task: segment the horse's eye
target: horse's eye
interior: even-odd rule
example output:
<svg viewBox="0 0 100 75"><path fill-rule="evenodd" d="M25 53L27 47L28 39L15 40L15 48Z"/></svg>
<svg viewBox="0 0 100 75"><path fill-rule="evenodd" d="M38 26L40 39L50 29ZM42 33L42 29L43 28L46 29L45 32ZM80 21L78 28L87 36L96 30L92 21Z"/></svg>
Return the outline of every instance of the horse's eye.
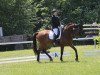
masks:
<svg viewBox="0 0 100 75"><path fill-rule="evenodd" d="M75 28L72 29L75 30Z"/></svg>

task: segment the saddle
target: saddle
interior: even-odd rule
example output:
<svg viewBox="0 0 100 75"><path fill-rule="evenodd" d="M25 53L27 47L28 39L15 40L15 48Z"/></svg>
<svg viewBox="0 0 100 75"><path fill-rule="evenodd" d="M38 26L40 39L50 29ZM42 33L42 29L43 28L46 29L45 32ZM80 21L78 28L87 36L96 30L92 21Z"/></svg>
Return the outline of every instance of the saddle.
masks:
<svg viewBox="0 0 100 75"><path fill-rule="evenodd" d="M51 30L50 29L49 35L49 39L53 40L55 37L55 33ZM61 37L62 30L64 26L62 24L59 28L60 33L57 39L60 39Z"/></svg>

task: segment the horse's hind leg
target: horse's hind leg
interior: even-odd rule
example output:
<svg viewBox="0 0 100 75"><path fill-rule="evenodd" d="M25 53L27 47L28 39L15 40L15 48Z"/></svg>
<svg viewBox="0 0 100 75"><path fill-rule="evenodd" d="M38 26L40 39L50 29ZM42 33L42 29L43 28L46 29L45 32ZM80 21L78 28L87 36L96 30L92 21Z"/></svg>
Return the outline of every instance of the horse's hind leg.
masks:
<svg viewBox="0 0 100 75"><path fill-rule="evenodd" d="M52 57L48 54L46 50L43 50L43 51L50 59L50 61L53 61Z"/></svg>
<svg viewBox="0 0 100 75"><path fill-rule="evenodd" d="M77 49L72 45L69 46L73 49L74 49L76 57L75 60L78 61L78 56Z"/></svg>

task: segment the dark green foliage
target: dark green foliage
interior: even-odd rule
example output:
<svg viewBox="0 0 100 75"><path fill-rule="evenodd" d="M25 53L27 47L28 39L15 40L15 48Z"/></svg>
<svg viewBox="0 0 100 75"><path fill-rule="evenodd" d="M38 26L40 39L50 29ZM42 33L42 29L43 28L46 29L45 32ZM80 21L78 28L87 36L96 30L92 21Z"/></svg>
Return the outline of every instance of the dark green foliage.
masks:
<svg viewBox="0 0 100 75"><path fill-rule="evenodd" d="M84 23L93 23L94 21L98 21L96 22L100 23L100 1L98 0L0 0L0 26L4 27L3 28L4 35L22 34L32 34L38 30L42 29L48 26L51 26L51 13L52 9L56 8L57 9L61 12L60 19L61 21L62 19L64 24L71 22L79 23L81 28Z"/></svg>

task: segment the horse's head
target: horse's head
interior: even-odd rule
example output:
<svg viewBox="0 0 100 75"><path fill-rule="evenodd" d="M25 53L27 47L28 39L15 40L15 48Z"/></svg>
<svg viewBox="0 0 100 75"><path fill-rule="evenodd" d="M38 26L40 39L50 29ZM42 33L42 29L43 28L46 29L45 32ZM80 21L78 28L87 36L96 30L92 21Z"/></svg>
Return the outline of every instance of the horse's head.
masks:
<svg viewBox="0 0 100 75"><path fill-rule="evenodd" d="M69 23L65 25L64 30L66 32L77 34L79 33L79 25L78 25L75 23Z"/></svg>
<svg viewBox="0 0 100 75"><path fill-rule="evenodd" d="M78 28L78 25L75 23L67 23L69 24L65 25L64 29L69 31L70 30L74 30Z"/></svg>

